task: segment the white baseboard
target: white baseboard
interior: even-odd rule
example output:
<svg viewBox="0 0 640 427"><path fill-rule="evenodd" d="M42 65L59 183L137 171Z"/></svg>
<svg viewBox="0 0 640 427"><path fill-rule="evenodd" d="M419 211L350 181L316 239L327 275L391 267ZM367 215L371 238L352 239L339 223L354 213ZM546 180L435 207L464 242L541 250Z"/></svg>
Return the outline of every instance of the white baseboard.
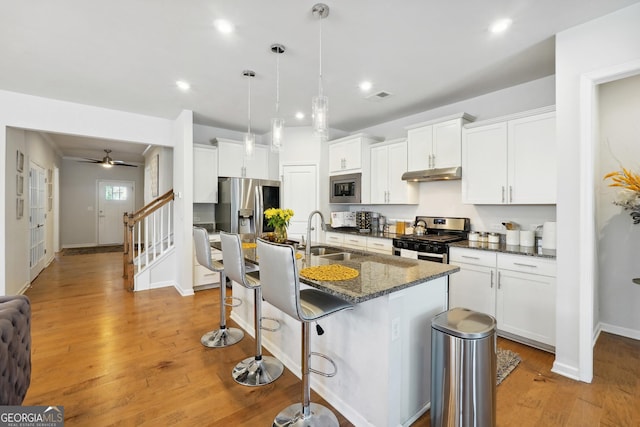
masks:
<svg viewBox="0 0 640 427"><path fill-rule="evenodd" d="M597 327L598 337L600 332L605 332L637 340L640 340L640 330L637 330L629 328L613 325L601 322L599 322ZM594 340L594 346L596 341Z"/></svg>
<svg viewBox="0 0 640 427"><path fill-rule="evenodd" d="M562 375L571 379L578 381L580 381L579 371L576 367L568 365L561 363L556 360L553 364L551 371L557 374Z"/></svg>

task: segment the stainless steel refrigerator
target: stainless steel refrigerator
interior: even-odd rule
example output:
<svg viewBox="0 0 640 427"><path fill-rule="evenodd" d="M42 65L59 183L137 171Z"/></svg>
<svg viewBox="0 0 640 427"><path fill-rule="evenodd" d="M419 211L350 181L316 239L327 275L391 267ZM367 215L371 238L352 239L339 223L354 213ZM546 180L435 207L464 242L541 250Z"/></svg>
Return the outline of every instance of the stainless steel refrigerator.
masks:
<svg viewBox="0 0 640 427"><path fill-rule="evenodd" d="M219 177L218 182L218 202L215 208L215 215L217 228L224 231L240 234L244 237L254 237L274 230L268 226L263 212L269 208L280 208L280 181L245 178Z"/></svg>

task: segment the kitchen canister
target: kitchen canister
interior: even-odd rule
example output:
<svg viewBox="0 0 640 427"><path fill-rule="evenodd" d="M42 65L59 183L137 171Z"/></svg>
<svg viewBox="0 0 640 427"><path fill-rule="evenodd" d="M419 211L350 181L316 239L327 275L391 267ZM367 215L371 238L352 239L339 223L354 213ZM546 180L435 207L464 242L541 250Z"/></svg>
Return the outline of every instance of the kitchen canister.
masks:
<svg viewBox="0 0 640 427"><path fill-rule="evenodd" d="M506 244L512 246L519 246L520 244L520 230L506 230Z"/></svg>
<svg viewBox="0 0 640 427"><path fill-rule="evenodd" d="M492 232L488 234L488 243L499 243L500 239L500 237L498 233L494 233Z"/></svg>
<svg viewBox="0 0 640 427"><path fill-rule="evenodd" d="M535 244L535 231L531 230L521 230L520 233L520 246L529 247L533 247Z"/></svg>
<svg viewBox="0 0 640 427"><path fill-rule="evenodd" d="M556 249L556 222L546 222L543 224L542 241L542 249Z"/></svg>

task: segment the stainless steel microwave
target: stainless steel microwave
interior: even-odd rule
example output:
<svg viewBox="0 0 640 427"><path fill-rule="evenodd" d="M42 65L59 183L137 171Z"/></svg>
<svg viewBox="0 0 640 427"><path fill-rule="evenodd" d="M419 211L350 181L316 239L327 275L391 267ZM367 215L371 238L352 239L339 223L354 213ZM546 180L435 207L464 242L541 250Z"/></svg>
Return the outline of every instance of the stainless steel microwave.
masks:
<svg viewBox="0 0 640 427"><path fill-rule="evenodd" d="M361 173L353 173L355 174L335 175L330 177L330 203L361 203L361 181L362 177Z"/></svg>

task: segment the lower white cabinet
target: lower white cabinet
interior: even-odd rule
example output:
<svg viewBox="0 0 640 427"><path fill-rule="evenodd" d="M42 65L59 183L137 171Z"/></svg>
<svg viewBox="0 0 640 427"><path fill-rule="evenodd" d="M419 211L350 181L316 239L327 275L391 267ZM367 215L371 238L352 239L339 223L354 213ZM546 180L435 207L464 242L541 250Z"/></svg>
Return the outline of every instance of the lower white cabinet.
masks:
<svg viewBox="0 0 640 427"><path fill-rule="evenodd" d="M325 243L331 245L349 248L364 251L372 252L389 255L392 255L392 240L390 239L365 236L345 233L331 232L325 232Z"/></svg>
<svg viewBox="0 0 640 427"><path fill-rule="evenodd" d="M543 348L555 347L555 282L555 260L550 259L499 253L462 248L450 248L450 263L460 267L460 271L451 275L449 279L449 307L463 307L492 315L496 318L499 333L513 339L521 338L526 342L534 345L541 344Z"/></svg>
<svg viewBox="0 0 640 427"><path fill-rule="evenodd" d="M193 253L193 287L196 289L206 289L216 287L218 287L220 282L220 276L218 272L214 272L199 264L196 258L195 251L195 247ZM212 259L220 261L222 260L222 252L216 249L211 248Z"/></svg>

